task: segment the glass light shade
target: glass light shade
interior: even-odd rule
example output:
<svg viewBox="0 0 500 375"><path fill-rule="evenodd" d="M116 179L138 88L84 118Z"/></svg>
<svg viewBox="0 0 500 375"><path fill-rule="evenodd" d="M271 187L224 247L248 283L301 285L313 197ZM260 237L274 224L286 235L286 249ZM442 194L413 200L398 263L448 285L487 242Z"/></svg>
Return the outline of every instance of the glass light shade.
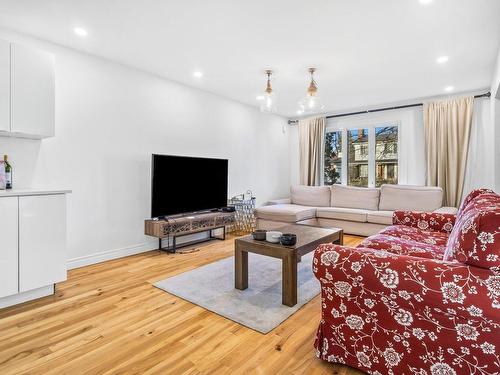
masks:
<svg viewBox="0 0 500 375"><path fill-rule="evenodd" d="M299 110L302 114L306 114L315 113L320 111L324 109L325 106L322 102L320 97L315 95L309 95L309 93L306 97L299 102Z"/></svg>
<svg viewBox="0 0 500 375"><path fill-rule="evenodd" d="M275 97L274 97L273 93L266 93L263 95L263 99L260 100L260 108L261 112L266 112L275 113L277 110Z"/></svg>

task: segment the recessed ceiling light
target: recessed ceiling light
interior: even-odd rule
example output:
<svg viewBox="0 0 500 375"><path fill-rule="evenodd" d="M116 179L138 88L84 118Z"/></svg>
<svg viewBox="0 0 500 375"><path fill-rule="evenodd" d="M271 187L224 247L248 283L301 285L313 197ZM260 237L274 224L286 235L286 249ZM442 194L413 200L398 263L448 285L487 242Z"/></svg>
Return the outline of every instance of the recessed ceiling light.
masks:
<svg viewBox="0 0 500 375"><path fill-rule="evenodd" d="M193 71L193 76L197 78L201 78L203 75L204 74L200 71L195 71L194 73Z"/></svg>
<svg viewBox="0 0 500 375"><path fill-rule="evenodd" d="M262 95L258 95L257 97L256 95L256 100L264 100L264 96Z"/></svg>
<svg viewBox="0 0 500 375"><path fill-rule="evenodd" d="M452 86L448 86L443 89L447 92L450 92L454 90L454 87Z"/></svg>
<svg viewBox="0 0 500 375"><path fill-rule="evenodd" d="M76 35L83 37L87 36L88 34L87 30L83 28L79 27L75 27L73 30Z"/></svg>
<svg viewBox="0 0 500 375"><path fill-rule="evenodd" d="M429 4L433 2L433 0L419 0L421 4L425 5Z"/></svg>
<svg viewBox="0 0 500 375"><path fill-rule="evenodd" d="M296 114L297 112L297 115L300 115L304 113L304 111L302 110L297 110Z"/></svg>
<svg viewBox="0 0 500 375"><path fill-rule="evenodd" d="M440 56L442 57L438 57L436 61L438 62L436 63L442 64L446 63L449 59L448 56Z"/></svg>

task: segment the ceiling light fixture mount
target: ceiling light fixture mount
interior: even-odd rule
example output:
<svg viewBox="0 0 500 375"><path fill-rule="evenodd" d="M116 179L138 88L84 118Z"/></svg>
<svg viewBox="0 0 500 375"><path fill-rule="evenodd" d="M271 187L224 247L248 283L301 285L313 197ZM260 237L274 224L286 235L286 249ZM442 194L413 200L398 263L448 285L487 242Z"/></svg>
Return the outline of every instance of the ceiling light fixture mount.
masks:
<svg viewBox="0 0 500 375"><path fill-rule="evenodd" d="M299 107L298 114L313 113L323 110L324 106L321 101L320 97L318 95L318 86L314 78L314 73L316 72L316 68L310 67L308 71L310 75L310 82L307 91L306 97L299 102Z"/></svg>
<svg viewBox="0 0 500 375"><path fill-rule="evenodd" d="M260 100L261 96L257 97L259 98L257 99L261 101L260 110L263 112L269 112L273 113L277 111L276 105L275 103L275 99L271 83L271 75L273 74L272 70L267 69L269 70L264 71L267 76L267 80L266 87L264 94Z"/></svg>
<svg viewBox="0 0 500 375"><path fill-rule="evenodd" d="M441 56L439 57L438 57L436 61L440 64L444 64L444 63L448 62L449 58L448 56Z"/></svg>
<svg viewBox="0 0 500 375"><path fill-rule="evenodd" d="M81 27L75 27L73 30L75 34L81 37L84 37L88 35L88 34L87 30Z"/></svg>

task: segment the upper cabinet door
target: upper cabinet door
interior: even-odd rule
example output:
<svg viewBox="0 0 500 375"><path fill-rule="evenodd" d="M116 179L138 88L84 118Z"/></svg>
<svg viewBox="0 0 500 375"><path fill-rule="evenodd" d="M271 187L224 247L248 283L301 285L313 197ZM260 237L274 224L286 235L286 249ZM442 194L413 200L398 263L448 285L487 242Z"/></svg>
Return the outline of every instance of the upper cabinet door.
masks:
<svg viewBox="0 0 500 375"><path fill-rule="evenodd" d="M11 48L11 132L25 134L34 137L42 138L54 136L55 130L55 88L54 55L28 46L12 43Z"/></svg>
<svg viewBox="0 0 500 375"><path fill-rule="evenodd" d="M0 39L0 132L5 131L10 131L10 43L6 41Z"/></svg>

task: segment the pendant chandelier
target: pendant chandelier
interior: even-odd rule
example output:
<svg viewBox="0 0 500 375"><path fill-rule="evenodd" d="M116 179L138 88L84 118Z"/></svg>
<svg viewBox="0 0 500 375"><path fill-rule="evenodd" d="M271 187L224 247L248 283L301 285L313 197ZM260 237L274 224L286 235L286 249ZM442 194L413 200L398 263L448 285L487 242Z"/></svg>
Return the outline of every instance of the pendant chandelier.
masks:
<svg viewBox="0 0 500 375"><path fill-rule="evenodd" d="M261 97L260 102L260 110L263 112L269 112L273 113L277 111L275 98L271 84L271 79L272 71L270 70L266 70L265 73L267 76L267 82L265 91L263 96Z"/></svg>
<svg viewBox="0 0 500 375"><path fill-rule="evenodd" d="M316 68L312 67L308 69L310 76L310 83L307 92L306 96L299 103L299 107L298 114L308 114L315 113L324 109L324 105L321 100L317 93L318 89L317 83L314 79L314 73L316 70Z"/></svg>

